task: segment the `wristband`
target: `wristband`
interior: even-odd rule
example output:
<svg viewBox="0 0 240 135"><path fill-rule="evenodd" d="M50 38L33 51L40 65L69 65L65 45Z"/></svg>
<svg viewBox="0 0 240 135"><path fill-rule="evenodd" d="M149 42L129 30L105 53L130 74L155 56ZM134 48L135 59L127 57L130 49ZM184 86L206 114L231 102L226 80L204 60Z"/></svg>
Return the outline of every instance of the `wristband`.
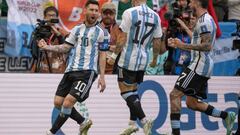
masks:
<svg viewBox="0 0 240 135"><path fill-rule="evenodd" d="M112 53L111 58L115 60L116 59L118 55L114 53Z"/></svg>

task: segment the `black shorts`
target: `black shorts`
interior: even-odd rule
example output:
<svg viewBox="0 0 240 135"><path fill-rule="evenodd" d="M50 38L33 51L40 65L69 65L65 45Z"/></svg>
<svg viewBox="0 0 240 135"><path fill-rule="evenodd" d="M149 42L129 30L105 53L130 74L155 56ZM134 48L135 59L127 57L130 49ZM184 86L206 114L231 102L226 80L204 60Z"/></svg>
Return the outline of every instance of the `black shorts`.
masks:
<svg viewBox="0 0 240 135"><path fill-rule="evenodd" d="M118 81L125 83L126 85L130 85L141 84L139 83L143 82L144 75L144 71L132 71L119 67L118 68Z"/></svg>
<svg viewBox="0 0 240 135"><path fill-rule="evenodd" d="M207 87L208 83L207 82L209 78L202 76L201 76L197 74L193 71L187 68L179 77L175 84L175 88L183 92L185 95L194 97L200 99L206 99L207 97Z"/></svg>
<svg viewBox="0 0 240 135"><path fill-rule="evenodd" d="M93 71L89 70L85 70L83 71L78 71L65 73L59 85L58 86L56 93L57 96L65 97L69 94L73 96L78 100L76 101L82 102L88 98L90 89L97 76L97 74Z"/></svg>

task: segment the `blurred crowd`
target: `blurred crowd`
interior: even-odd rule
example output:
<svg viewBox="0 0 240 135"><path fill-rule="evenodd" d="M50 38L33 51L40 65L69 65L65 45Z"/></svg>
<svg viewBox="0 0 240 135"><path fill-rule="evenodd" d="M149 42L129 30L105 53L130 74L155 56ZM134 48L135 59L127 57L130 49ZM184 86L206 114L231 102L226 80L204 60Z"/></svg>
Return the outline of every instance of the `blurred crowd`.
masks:
<svg viewBox="0 0 240 135"><path fill-rule="evenodd" d="M196 22L196 18L194 14L189 10L188 6L189 0L147 0L147 5L151 8L158 13L161 19L161 25L163 29L164 35L162 38L163 43L167 44L166 39L170 37L176 37L186 43L190 43L191 41L192 33L191 32ZM158 56L157 63L155 67L148 66L147 69L146 74L153 75L178 75L189 65L191 57L190 52L179 49L168 47L168 51L163 54ZM131 0L119 0L116 8L114 4L102 6L101 13L101 19L99 19L103 27L105 27L111 35L111 40L108 55L109 57L115 48L116 37L118 33L118 20L121 20L121 16L123 12L127 9L131 7ZM40 58L35 59L32 66L31 70L32 72L51 73L63 73L66 66L67 60L66 54L61 54L64 56L59 56L59 54L53 54L48 52L40 53ZM214 6L215 16L219 22L223 21L240 22L240 0L209 0L210 6ZM48 42L52 44L56 44L64 42L62 38L66 37L68 33L66 31L62 31L60 27L55 27L55 24L51 24L51 29L52 34L47 38ZM58 18L58 10L54 8L44 12L44 19ZM6 0L0 0L0 12L1 16L7 16L8 7ZM106 70L106 74L112 74L116 73L116 62L114 66L107 65ZM152 53L149 53L150 59L152 59Z"/></svg>

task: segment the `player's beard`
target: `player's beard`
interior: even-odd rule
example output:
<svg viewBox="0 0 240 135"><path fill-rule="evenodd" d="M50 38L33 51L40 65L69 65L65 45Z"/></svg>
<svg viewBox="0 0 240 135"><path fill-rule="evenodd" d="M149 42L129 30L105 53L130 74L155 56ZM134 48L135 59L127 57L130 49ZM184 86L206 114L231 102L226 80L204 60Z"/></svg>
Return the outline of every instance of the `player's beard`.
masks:
<svg viewBox="0 0 240 135"><path fill-rule="evenodd" d="M95 16L88 15L87 18L87 20L86 20L89 25L92 25L96 23L97 19L97 17Z"/></svg>

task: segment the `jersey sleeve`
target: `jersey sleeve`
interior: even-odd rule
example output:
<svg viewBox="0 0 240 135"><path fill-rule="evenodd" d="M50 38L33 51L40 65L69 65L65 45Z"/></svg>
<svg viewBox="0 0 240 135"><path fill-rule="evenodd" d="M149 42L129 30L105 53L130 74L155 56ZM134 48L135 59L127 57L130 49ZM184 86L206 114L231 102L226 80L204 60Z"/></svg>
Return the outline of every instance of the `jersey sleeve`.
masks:
<svg viewBox="0 0 240 135"><path fill-rule="evenodd" d="M74 46L75 45L77 41L77 37L79 33L79 29L80 30L78 27L74 27L71 31L67 38L65 40L66 43L71 45Z"/></svg>
<svg viewBox="0 0 240 135"><path fill-rule="evenodd" d="M110 34L108 33L106 29L103 29L99 36L99 42L98 40L99 46L99 50L102 51L108 51L109 49L110 38Z"/></svg>
<svg viewBox="0 0 240 135"><path fill-rule="evenodd" d="M153 37L156 38L161 38L162 36L162 31L160 17L157 15L156 14L154 19L157 21L155 21L156 29L154 30Z"/></svg>
<svg viewBox="0 0 240 135"><path fill-rule="evenodd" d="M131 22L132 17L131 19L131 14L130 10L125 10L122 16L122 21L119 27L120 27L123 32L128 33L129 33L131 25L132 25Z"/></svg>
<svg viewBox="0 0 240 135"><path fill-rule="evenodd" d="M199 34L201 35L207 33L212 33L214 28L215 23L213 21L212 23L210 19L206 19L206 17L204 21L200 23L199 28Z"/></svg>

